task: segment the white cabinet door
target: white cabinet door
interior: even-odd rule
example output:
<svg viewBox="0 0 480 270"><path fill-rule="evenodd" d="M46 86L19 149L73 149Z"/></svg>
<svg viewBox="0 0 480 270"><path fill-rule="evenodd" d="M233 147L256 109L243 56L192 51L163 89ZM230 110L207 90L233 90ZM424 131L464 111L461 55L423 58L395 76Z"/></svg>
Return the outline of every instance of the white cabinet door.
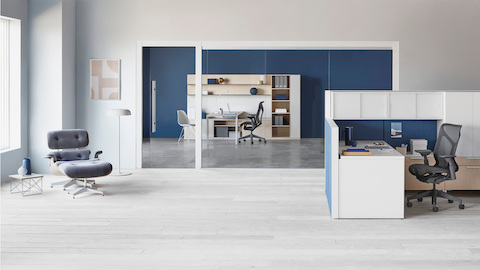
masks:
<svg viewBox="0 0 480 270"><path fill-rule="evenodd" d="M290 75L290 138L300 138L301 122L301 109L300 105L301 101L301 80L300 75Z"/></svg>
<svg viewBox="0 0 480 270"><path fill-rule="evenodd" d="M445 123L457 124L462 125L461 134L460 140L457 149L456 156L464 156L468 157L473 155L473 149L472 145L473 141L473 93L465 92L460 92L456 93L452 92L446 92L445 95L446 104L445 113Z"/></svg>
<svg viewBox="0 0 480 270"><path fill-rule="evenodd" d="M361 96L361 115L360 115L362 119L386 119L388 116L388 93L362 93Z"/></svg>
<svg viewBox="0 0 480 270"><path fill-rule="evenodd" d="M473 156L480 157L480 92L475 92L477 93L473 93Z"/></svg>
<svg viewBox="0 0 480 270"><path fill-rule="evenodd" d="M417 97L416 108L417 113L416 118L419 119L443 119L443 93L438 92L436 93L417 93Z"/></svg>
<svg viewBox="0 0 480 270"><path fill-rule="evenodd" d="M416 119L416 93L403 93L397 92L395 93L390 93L390 112L389 119Z"/></svg>
<svg viewBox="0 0 480 270"><path fill-rule="evenodd" d="M333 119L360 119L361 116L360 111L360 93L344 92L346 93L334 93L333 106Z"/></svg>

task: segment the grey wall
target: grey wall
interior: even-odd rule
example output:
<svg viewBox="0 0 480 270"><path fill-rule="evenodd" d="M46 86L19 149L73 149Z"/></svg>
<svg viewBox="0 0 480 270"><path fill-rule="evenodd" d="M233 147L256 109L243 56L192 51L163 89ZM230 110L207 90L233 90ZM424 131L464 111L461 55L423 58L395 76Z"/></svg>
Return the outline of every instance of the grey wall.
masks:
<svg viewBox="0 0 480 270"><path fill-rule="evenodd" d="M27 0L1 0L0 4L1 10L0 14L4 16L16 18L21 20L21 27L22 33L21 37L22 41L21 72L21 107L22 105L21 114L21 132L22 136L21 141L21 148L16 150L1 154L0 157L0 171L1 181L3 182L8 180L8 175L12 174L16 174L18 168L22 165L22 161L24 157L27 157L28 148L27 144L28 126L27 107L28 103L27 84L27 79L28 75L27 70L28 61L27 44L28 39L27 32Z"/></svg>
<svg viewBox="0 0 480 270"><path fill-rule="evenodd" d="M28 0L29 53L29 75L28 82L29 106L28 110L29 122L29 134L28 139L29 153L32 163L32 171L43 173L48 172L48 161L41 157L50 151L47 146L47 132L52 130L75 127L75 114L74 85L75 81L74 70L74 54L75 50L74 37L71 32L75 33L75 25L74 21L75 15L75 2L71 0Z"/></svg>
<svg viewBox="0 0 480 270"><path fill-rule="evenodd" d="M135 122L135 89L136 41L171 40L285 40L346 41L400 41L400 90L467 90L480 88L479 68L480 54L476 52L480 46L480 38L478 34L480 1L476 0L455 1L451 0L362 0L338 0L334 1L320 0L275 1L261 0L228 1L220 0L182 0L172 1L162 0L77 0L76 72L77 126L86 128L96 136L94 146L104 150L103 158L115 163L117 150L116 140L117 128L116 122L106 116L108 108L128 108L132 110L132 117L122 117L122 153L131 153L122 155L122 167L135 167L135 140L134 136ZM120 58L122 62L121 83L121 101L89 101L89 58Z"/></svg>

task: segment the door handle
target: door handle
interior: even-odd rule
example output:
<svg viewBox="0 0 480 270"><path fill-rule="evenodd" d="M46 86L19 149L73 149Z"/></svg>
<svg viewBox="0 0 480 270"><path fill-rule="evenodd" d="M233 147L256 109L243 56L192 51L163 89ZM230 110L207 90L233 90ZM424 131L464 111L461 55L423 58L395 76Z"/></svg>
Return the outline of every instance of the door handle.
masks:
<svg viewBox="0 0 480 270"><path fill-rule="evenodd" d="M151 122L152 133L155 133L156 131L156 82L154 79L151 83L151 107L151 113L152 113L151 118L152 124Z"/></svg>

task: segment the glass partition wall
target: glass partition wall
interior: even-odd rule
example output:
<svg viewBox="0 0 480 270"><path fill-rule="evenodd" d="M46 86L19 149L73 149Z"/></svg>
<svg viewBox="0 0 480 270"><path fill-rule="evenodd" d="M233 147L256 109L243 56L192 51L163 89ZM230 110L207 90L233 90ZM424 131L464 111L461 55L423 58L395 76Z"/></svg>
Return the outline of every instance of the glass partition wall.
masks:
<svg viewBox="0 0 480 270"><path fill-rule="evenodd" d="M317 73L314 78L320 77L322 70L313 66L320 66L328 64L328 57L320 58L315 51L290 51L268 50L203 50L203 85L202 94L203 130L202 167L211 168L323 168L323 133L320 128L323 122L323 90L321 81L309 80L310 73ZM304 109L310 112L302 117L302 91L306 91L305 97L310 98ZM304 121L309 125L305 128L301 127ZM308 69L307 75L304 79L302 75ZM314 93L313 98L308 95L309 91Z"/></svg>
<svg viewBox="0 0 480 270"><path fill-rule="evenodd" d="M290 50L283 50L274 45L262 45L276 49L259 50L247 44L248 49L240 50L231 45L214 43L206 45L195 42L182 42L181 48L171 47L173 43L166 42L166 47L148 47L141 44L143 72L141 79L143 86L143 115L143 142L136 141L143 153L137 159L143 167L248 168L323 168L324 100L324 90L398 90L398 42L358 44L338 44L333 46L348 47L342 50L302 49L305 44ZM177 110L185 111L187 122L195 123L196 127L188 126L186 131L178 121ZM359 48L373 45L377 47L370 49L347 49L354 45ZM259 103L263 109L260 117L252 118L259 110ZM183 129L184 135L178 141ZM326 47L321 44L316 47Z"/></svg>

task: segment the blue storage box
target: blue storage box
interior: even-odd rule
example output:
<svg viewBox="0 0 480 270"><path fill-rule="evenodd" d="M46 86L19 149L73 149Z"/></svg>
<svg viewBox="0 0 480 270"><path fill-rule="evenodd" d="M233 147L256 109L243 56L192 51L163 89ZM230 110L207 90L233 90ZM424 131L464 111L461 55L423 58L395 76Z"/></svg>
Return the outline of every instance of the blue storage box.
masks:
<svg viewBox="0 0 480 270"><path fill-rule="evenodd" d="M217 84L217 79L208 79L207 82L209 84Z"/></svg>
<svg viewBox="0 0 480 270"><path fill-rule="evenodd" d="M285 94L276 94L275 97L276 100L287 100L287 95Z"/></svg>

